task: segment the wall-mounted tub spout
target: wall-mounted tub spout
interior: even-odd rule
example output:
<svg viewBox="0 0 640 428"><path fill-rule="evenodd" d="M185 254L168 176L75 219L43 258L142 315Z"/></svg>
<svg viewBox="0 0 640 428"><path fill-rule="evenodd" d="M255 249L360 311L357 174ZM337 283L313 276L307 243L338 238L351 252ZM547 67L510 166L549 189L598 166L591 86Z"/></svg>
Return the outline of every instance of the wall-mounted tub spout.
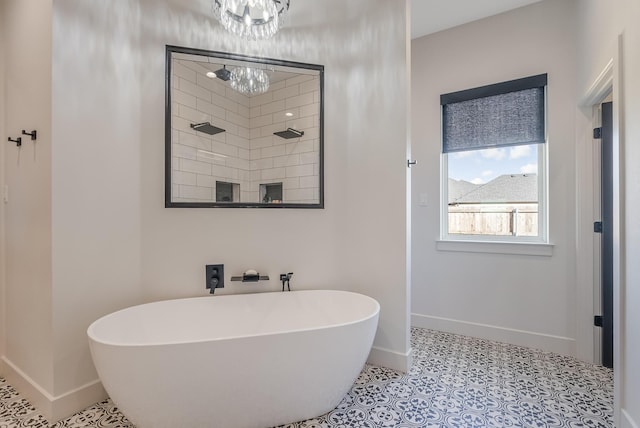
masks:
<svg viewBox="0 0 640 428"><path fill-rule="evenodd" d="M280 274L280 279L282 282L282 290L284 293L285 289L285 283L286 283L288 291L292 291L290 289L290 280L293 274L293 272L291 272L284 274Z"/></svg>

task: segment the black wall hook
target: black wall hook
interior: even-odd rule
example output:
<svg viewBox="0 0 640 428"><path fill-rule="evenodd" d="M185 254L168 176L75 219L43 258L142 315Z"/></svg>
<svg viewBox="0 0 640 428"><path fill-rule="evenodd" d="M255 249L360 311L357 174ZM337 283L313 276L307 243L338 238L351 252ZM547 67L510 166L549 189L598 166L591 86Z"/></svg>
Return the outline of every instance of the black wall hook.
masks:
<svg viewBox="0 0 640 428"><path fill-rule="evenodd" d="M38 131L34 130L29 133L24 130L22 130L22 135L27 135L31 136L31 140L36 140L37 138L37 132Z"/></svg>
<svg viewBox="0 0 640 428"><path fill-rule="evenodd" d="M16 139L12 139L10 136L8 139L9 142L15 142L18 148L19 147L22 145L22 139L23 138L19 137Z"/></svg>

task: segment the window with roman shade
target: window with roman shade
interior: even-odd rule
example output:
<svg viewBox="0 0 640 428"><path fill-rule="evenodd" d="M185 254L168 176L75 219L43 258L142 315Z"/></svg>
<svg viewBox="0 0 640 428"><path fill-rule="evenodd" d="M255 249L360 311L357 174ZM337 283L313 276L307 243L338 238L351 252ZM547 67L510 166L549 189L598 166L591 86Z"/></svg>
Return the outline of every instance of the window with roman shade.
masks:
<svg viewBox="0 0 640 428"><path fill-rule="evenodd" d="M486 86L452 93L441 95L443 134L443 153L493 147L545 143L545 89L547 82L547 74L534 76Z"/></svg>
<svg viewBox="0 0 640 428"><path fill-rule="evenodd" d="M511 241L527 240L546 241L546 143L546 98L547 73L533 76L441 95L442 124L443 182L443 227L442 238L447 239L495 239ZM478 169L474 176L472 171L484 164L484 170Z"/></svg>

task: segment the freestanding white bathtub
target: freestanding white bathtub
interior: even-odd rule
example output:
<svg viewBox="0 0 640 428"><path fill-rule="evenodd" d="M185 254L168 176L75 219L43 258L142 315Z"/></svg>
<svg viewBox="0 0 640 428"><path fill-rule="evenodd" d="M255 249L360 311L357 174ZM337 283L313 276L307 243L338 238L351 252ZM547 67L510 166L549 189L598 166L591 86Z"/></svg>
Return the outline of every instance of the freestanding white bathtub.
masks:
<svg viewBox="0 0 640 428"><path fill-rule="evenodd" d="M319 290L202 297L164 301L127 308L98 319L87 329L92 357L103 385L115 404L138 428L187 427L201 428L269 427L312 418L334 409L346 394L363 367L371 348L377 325L380 306L377 301L364 295L341 291Z"/></svg>

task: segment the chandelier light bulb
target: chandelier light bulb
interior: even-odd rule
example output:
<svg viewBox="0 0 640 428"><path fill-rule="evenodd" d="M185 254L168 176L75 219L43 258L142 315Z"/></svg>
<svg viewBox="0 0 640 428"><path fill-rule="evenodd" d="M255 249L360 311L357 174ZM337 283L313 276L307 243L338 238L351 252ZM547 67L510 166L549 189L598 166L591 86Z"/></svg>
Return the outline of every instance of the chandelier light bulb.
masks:
<svg viewBox="0 0 640 428"><path fill-rule="evenodd" d="M244 17L244 22L247 27L249 27L252 25L252 21L249 9L249 6L245 6Z"/></svg>

